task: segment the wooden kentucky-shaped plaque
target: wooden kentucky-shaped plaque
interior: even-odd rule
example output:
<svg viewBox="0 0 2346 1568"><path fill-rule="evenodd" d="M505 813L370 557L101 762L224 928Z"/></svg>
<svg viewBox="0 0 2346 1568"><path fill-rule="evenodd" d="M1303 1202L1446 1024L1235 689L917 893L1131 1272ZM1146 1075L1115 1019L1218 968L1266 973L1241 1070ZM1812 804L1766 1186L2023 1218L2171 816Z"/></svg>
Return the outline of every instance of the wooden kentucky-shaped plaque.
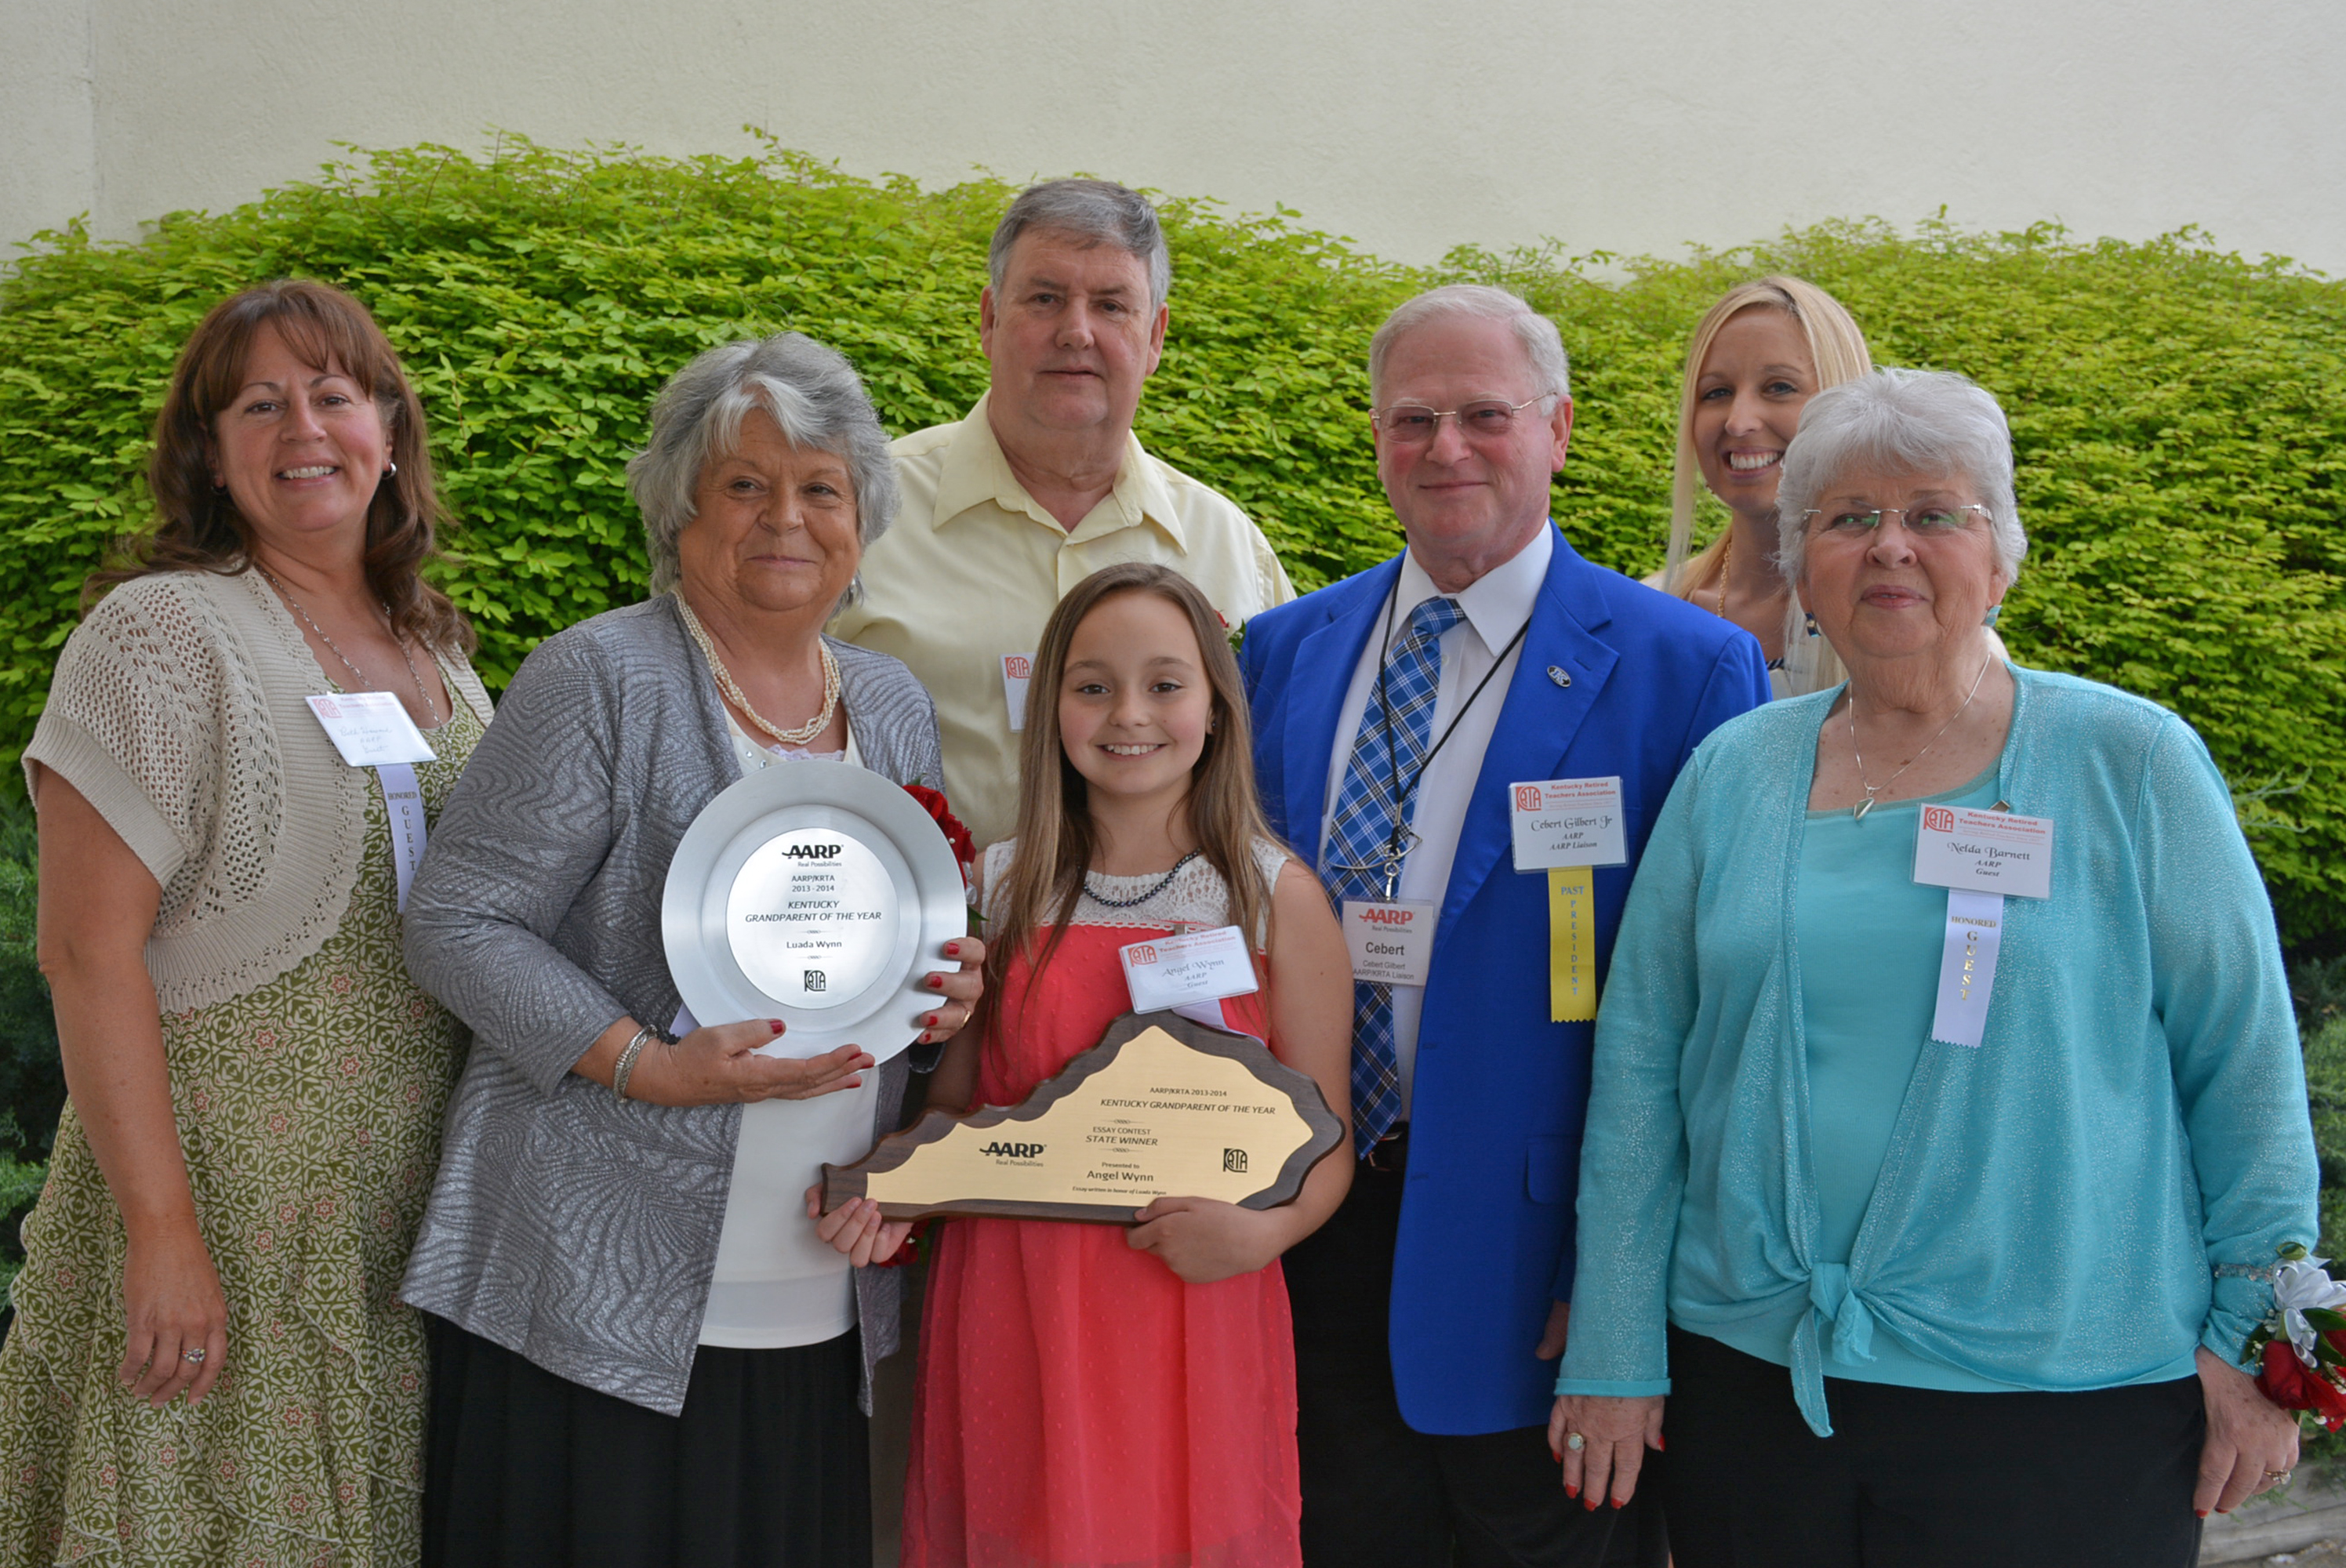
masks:
<svg viewBox="0 0 2346 1568"><path fill-rule="evenodd" d="M931 1110L912 1128L883 1139L860 1163L823 1167L822 1208L827 1214L852 1197L873 1198L890 1219L959 1214L1132 1224L1134 1211L1164 1196L1199 1196L1263 1210L1295 1199L1311 1167L1342 1142L1342 1129L1311 1077L1278 1061L1261 1042L1168 1013L1119 1016L1104 1036L1015 1107L989 1106L964 1116Z"/></svg>

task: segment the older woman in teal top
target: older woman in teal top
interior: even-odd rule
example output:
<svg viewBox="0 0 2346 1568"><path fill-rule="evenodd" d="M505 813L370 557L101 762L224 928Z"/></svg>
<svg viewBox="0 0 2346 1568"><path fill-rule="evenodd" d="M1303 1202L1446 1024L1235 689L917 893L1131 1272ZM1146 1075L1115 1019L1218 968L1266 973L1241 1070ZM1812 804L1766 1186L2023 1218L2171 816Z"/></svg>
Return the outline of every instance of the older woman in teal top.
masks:
<svg viewBox="0 0 2346 1568"><path fill-rule="evenodd" d="M2166 710L2107 687L2007 665L1986 636L2024 555L2006 423L1993 397L1960 376L1885 371L1817 394L1788 453L1778 501L1783 569L1851 671L1846 687L1762 708L1719 728L1693 756L1658 820L1628 901L1599 1020L1580 1186L1577 1281L1553 1428L1568 1487L1619 1503L1663 1443L1672 1543L1680 1568L2192 1563L2202 1518L2280 1480L2295 1461L2297 1428L2239 1369L2245 1337L2269 1308L2277 1249L2315 1240L2317 1177L2297 1042L2269 903L2219 776L2193 730Z"/></svg>

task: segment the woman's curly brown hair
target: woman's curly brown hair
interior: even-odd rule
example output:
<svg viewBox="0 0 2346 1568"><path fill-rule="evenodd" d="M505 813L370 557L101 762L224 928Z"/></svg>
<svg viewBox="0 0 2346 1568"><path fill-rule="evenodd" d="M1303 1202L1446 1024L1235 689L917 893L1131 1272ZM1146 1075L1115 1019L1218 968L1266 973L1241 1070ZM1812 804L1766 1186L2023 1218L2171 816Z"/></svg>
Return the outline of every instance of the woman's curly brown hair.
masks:
<svg viewBox="0 0 2346 1568"><path fill-rule="evenodd" d="M199 570L236 575L250 565L251 530L226 490L215 488L215 422L239 392L250 341L262 326L270 324L299 360L320 370L335 369L367 388L382 415L396 472L378 485L368 513L363 564L367 579L400 636L433 648L471 652L476 642L472 627L445 595L423 580L420 571L437 555L436 533L449 521L436 493L423 409L393 348L362 304L341 289L310 280L279 280L242 290L211 309L181 351L157 425L148 479L158 514L152 525L124 542L125 561L91 575L83 592L84 607L121 582L161 572Z"/></svg>

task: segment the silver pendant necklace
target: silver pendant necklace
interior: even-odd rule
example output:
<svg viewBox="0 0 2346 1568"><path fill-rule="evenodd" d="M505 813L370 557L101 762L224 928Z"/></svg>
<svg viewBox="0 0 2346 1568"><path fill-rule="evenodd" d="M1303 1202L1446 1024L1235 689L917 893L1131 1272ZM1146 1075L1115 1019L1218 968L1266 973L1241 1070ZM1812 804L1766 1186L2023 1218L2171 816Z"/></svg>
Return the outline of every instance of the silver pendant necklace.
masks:
<svg viewBox="0 0 2346 1568"><path fill-rule="evenodd" d="M1967 710L1994 657L1992 653L1984 660L1982 667L1964 700L1953 717L1912 758L1879 787L1868 783L1858 739L1854 690L1851 691L1849 722L1853 753L1865 797L1852 810L1853 820L1862 820L1876 804L1877 795L1895 783L1898 778L1920 760Z"/></svg>
<svg viewBox="0 0 2346 1568"><path fill-rule="evenodd" d="M368 679L265 565L256 561L252 564L310 630L324 644L357 683L357 689L369 689ZM398 647L418 698L424 708L430 722L426 728L435 728L442 722L436 707L412 658L405 643L392 627L393 641ZM387 626L390 619L387 606L383 607Z"/></svg>

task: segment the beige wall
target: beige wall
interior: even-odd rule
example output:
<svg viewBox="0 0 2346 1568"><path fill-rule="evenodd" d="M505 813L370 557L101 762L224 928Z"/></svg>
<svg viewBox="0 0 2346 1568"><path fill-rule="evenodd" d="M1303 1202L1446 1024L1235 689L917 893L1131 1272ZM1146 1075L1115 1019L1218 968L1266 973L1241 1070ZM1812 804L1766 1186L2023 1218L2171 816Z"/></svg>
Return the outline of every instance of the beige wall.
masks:
<svg viewBox="0 0 2346 1568"><path fill-rule="evenodd" d="M2346 75L2346 13L2336 0L1783 0L1747 6L1685 0L409 0L361 6L320 0L0 0L0 247L87 209L98 233L118 237L175 208L226 208L314 169L337 142L483 144L494 126L557 143L620 139L664 152L745 151L744 122L862 175L894 170L940 184L981 165L1011 178L1085 170L1260 210L1278 201L1392 257L1428 260L1462 239L1498 246L1555 235L1575 249L1674 251L1683 241L1731 244L1822 217L1875 214L1905 223L1940 207L1966 225L2014 226L2055 217L2083 233L2139 238L2197 221L2229 248L2279 251L2346 273L2346 145L2338 101Z"/></svg>

